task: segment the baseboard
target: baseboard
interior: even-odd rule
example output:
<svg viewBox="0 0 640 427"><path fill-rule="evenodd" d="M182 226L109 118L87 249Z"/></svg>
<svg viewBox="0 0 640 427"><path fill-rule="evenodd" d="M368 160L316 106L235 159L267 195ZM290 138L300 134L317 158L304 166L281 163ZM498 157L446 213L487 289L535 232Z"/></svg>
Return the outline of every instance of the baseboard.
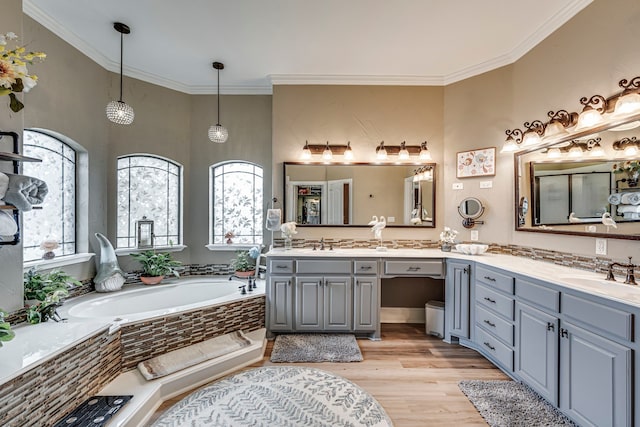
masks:
<svg viewBox="0 0 640 427"><path fill-rule="evenodd" d="M425 323L425 308L390 307L381 307L380 314L381 323Z"/></svg>

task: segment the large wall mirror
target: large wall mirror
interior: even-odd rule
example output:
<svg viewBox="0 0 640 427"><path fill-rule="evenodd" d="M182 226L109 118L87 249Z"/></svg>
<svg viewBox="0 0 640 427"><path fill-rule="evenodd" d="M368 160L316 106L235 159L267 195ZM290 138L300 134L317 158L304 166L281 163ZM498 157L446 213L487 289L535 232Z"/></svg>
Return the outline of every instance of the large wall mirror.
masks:
<svg viewBox="0 0 640 427"><path fill-rule="evenodd" d="M620 171L626 163L640 160L640 115L636 115L628 120L602 125L591 132L583 132L561 139L556 143L515 154L515 214L517 230L614 238L640 240L640 184L634 171ZM633 147L637 148L635 155Z"/></svg>
<svg viewBox="0 0 640 427"><path fill-rule="evenodd" d="M294 221L301 226L367 226L373 215L384 216L388 227L435 227L435 164L404 164L400 165L372 164L310 164L291 162L284 162L284 208L286 221Z"/></svg>

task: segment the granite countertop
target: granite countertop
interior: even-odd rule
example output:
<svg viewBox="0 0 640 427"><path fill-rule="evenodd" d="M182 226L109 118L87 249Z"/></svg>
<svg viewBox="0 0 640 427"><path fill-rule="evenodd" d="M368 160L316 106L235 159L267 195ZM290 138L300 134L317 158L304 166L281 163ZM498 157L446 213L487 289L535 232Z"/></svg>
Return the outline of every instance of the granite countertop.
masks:
<svg viewBox="0 0 640 427"><path fill-rule="evenodd" d="M443 252L439 249L389 249L385 251L378 251L374 249L355 249L313 250L309 248L287 250L275 249L268 252L266 257L323 258L366 258L389 259L395 258L468 260L476 263L498 268L514 273L549 282L564 288L576 290L600 296L636 307L640 307L640 286L624 284L624 277L616 277L617 282L605 281L605 274L586 271L542 261L533 260L529 258L502 254L487 253L480 255L466 255L455 251L449 252Z"/></svg>

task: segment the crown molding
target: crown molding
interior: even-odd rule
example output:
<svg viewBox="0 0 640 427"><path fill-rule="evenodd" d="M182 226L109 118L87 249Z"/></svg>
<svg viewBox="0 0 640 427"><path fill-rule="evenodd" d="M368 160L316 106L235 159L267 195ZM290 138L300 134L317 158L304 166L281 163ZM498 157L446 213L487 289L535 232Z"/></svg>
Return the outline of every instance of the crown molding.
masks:
<svg viewBox="0 0 640 427"><path fill-rule="evenodd" d="M268 77L272 85L378 85L401 86L440 86L444 84L443 78L439 76L420 76L366 75L324 75L302 74L273 74Z"/></svg>

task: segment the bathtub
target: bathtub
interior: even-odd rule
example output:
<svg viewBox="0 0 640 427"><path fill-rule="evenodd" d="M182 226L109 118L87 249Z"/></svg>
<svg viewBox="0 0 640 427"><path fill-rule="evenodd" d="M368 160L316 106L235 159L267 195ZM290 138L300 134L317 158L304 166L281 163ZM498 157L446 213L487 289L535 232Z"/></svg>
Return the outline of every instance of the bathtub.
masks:
<svg viewBox="0 0 640 427"><path fill-rule="evenodd" d="M107 294L91 294L65 303L61 314L71 320L104 320L108 319L122 324L143 319L147 319L225 303L264 294L264 285L259 282L257 289L244 295L241 294L239 287L248 283L245 281L233 280L217 277L213 277L180 279L164 284L151 286L137 285L130 286L124 290Z"/></svg>

